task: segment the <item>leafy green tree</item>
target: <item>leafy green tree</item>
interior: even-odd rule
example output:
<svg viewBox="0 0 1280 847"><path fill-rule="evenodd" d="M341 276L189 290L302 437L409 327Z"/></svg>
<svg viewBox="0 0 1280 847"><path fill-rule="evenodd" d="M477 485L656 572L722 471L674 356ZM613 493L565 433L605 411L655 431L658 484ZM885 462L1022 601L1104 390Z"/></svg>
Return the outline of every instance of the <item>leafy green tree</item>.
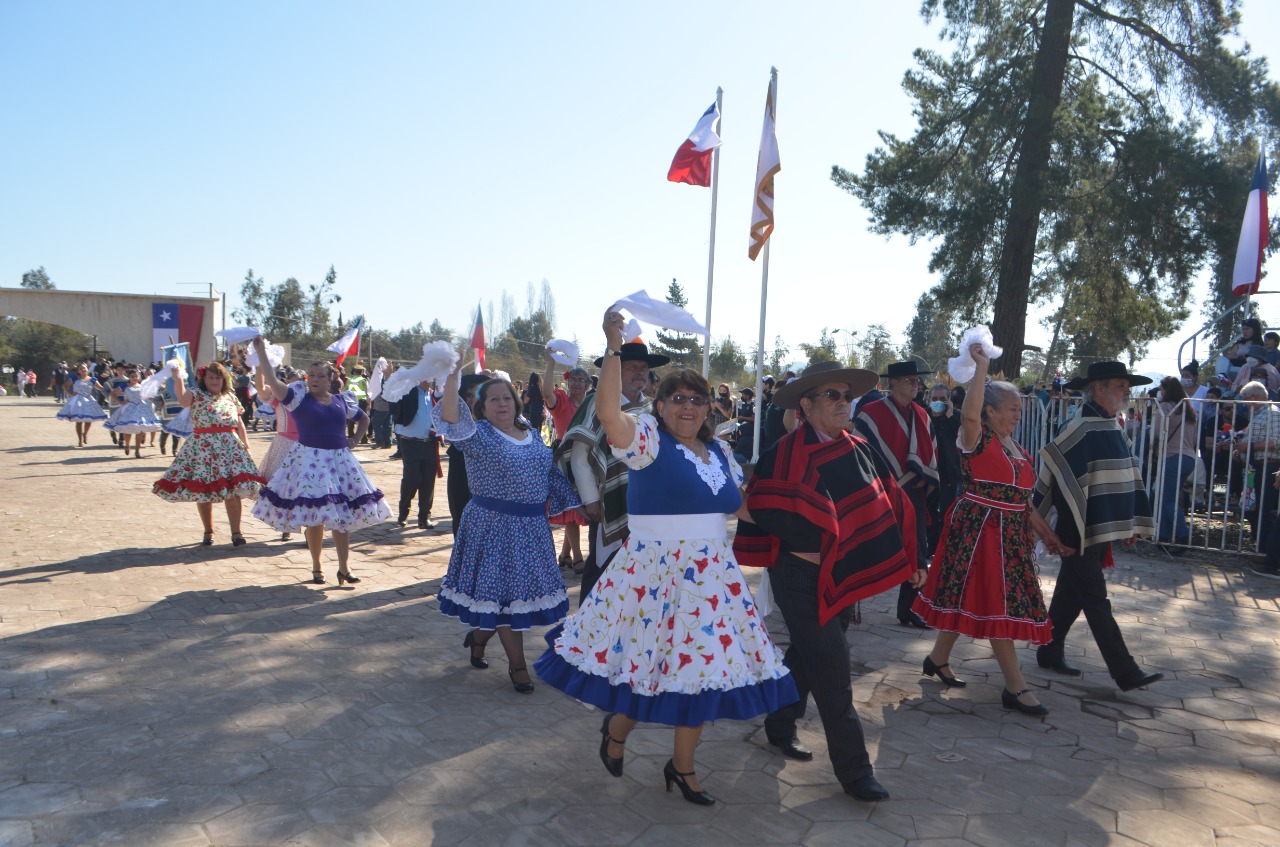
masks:
<svg viewBox="0 0 1280 847"><path fill-rule="evenodd" d="M742 384L746 381L747 359L741 347L730 337L726 337L713 347L709 357L710 374L712 383L725 382L732 384Z"/></svg>
<svg viewBox="0 0 1280 847"><path fill-rule="evenodd" d="M23 274L20 287L27 289L42 290L55 290L56 286L49 277L44 267L42 266L37 269L29 270Z"/></svg>
<svg viewBox="0 0 1280 847"><path fill-rule="evenodd" d="M275 341L288 341L295 344L307 339L308 319L306 298L298 279L290 277L283 282L271 288L268 297L269 309L263 321L263 330L265 335Z"/></svg>
<svg viewBox="0 0 1280 847"><path fill-rule="evenodd" d="M820 362L835 361L841 360L836 349L834 337L829 332L827 327L823 327L817 344L800 343L799 347L805 354L807 358L807 367Z"/></svg>
<svg viewBox="0 0 1280 847"><path fill-rule="evenodd" d="M895 355L891 343L891 335L883 324L871 324L858 342L858 350L861 367L876 371L878 373L883 372L885 367L894 360Z"/></svg>
<svg viewBox="0 0 1280 847"><path fill-rule="evenodd" d="M903 357L917 356L930 364L931 368L938 369L944 367L947 359L956 355L960 332L953 322L951 313L941 308L934 292L925 292L917 302L915 315L907 328L907 343L902 352Z"/></svg>
<svg viewBox="0 0 1280 847"><path fill-rule="evenodd" d="M918 69L907 73L903 86L916 102L917 132L906 142L885 132L861 175L833 167L833 179L869 206L874 231L938 240L929 267L941 277L933 291L940 307L959 323L992 317L993 334L1005 350L1001 368L1011 377L1020 371L1028 303L1061 301L1069 290L1076 330L1063 330L1090 351L1138 353L1185 317L1190 283L1201 270L1221 269L1236 245L1227 221L1238 221L1248 180L1248 135L1271 132L1280 124L1280 91L1267 77L1266 62L1229 45L1238 36L1239 0L922 0L923 15L945 17L944 37L954 45L949 59L927 49L915 51ZM1094 308L1097 297L1113 298L1102 313Z"/></svg>
<svg viewBox="0 0 1280 847"><path fill-rule="evenodd" d="M702 362L702 347L696 335L686 333L670 332L659 329L656 333L656 341L652 346L655 352L670 356L672 366L700 370ZM687 306L688 301L678 281L673 278L666 297L667 302L682 308Z"/></svg>
<svg viewBox="0 0 1280 847"><path fill-rule="evenodd" d="M337 327L331 322L329 308L332 304L341 302L341 295L336 293L337 278L335 268L331 265L322 283L308 285L308 301L305 311L307 335L317 342L334 333ZM328 339L321 346L331 343L333 339Z"/></svg>
<svg viewBox="0 0 1280 847"><path fill-rule="evenodd" d="M263 327L271 304L268 290L262 277L255 277L253 268L247 270L245 278L240 287L240 295L241 305L232 310L232 317L244 325Z"/></svg>

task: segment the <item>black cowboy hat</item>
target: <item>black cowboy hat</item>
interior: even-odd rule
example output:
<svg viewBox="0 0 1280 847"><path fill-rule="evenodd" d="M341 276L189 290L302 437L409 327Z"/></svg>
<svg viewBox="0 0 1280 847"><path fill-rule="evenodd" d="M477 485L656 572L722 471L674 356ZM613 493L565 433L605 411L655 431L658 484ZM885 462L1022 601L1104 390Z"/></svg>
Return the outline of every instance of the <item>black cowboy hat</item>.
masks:
<svg viewBox="0 0 1280 847"><path fill-rule="evenodd" d="M935 371L929 370L920 370L918 361L910 360L912 361L895 362L888 365L886 373L877 375L881 378L896 378L929 375L935 373Z"/></svg>
<svg viewBox="0 0 1280 847"><path fill-rule="evenodd" d="M664 355L649 353L646 346L643 342L631 342L622 344L619 353L620 361L645 361L650 369L670 363L670 358ZM594 365L598 368L603 366L604 356L594 360Z"/></svg>
<svg viewBox="0 0 1280 847"><path fill-rule="evenodd" d="M1130 386L1147 385L1153 382L1152 378L1130 373L1125 365L1118 361L1092 362L1088 367L1085 375L1076 377L1066 383L1065 388L1074 391L1082 389L1091 382L1110 379L1125 379Z"/></svg>
<svg viewBox="0 0 1280 847"><path fill-rule="evenodd" d="M777 388L773 396L773 404L784 409L798 409L802 396L821 385L828 383L845 383L856 396L864 395L877 385L879 376L874 372L866 369L844 367L838 362L829 361L816 363L807 368L800 377L792 379L785 385Z"/></svg>

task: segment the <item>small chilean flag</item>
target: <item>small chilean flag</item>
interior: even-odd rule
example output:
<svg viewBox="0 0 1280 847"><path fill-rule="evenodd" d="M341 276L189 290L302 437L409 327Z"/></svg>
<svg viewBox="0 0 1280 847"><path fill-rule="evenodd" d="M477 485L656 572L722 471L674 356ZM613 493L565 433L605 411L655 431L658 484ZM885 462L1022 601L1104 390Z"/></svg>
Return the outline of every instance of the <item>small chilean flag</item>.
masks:
<svg viewBox="0 0 1280 847"><path fill-rule="evenodd" d="M335 363L340 367L347 356L359 356L359 337L363 319L362 316L340 339L325 349L338 354Z"/></svg>
<svg viewBox="0 0 1280 847"><path fill-rule="evenodd" d="M711 185L711 160L713 151L721 145L721 140L717 133L717 127L720 117L717 105L713 102L700 119L686 141L677 150L667 177L669 181L707 187Z"/></svg>
<svg viewBox="0 0 1280 847"><path fill-rule="evenodd" d="M1232 291L1234 296L1243 296L1255 293L1259 290L1264 249L1268 243L1269 225L1267 196L1268 184L1264 151L1259 158L1250 189L1237 250L1232 280Z"/></svg>
<svg viewBox="0 0 1280 847"><path fill-rule="evenodd" d="M478 305L476 322L471 338L470 345L476 352L476 356L475 373L479 373L485 369L485 339L482 312L480 305Z"/></svg>

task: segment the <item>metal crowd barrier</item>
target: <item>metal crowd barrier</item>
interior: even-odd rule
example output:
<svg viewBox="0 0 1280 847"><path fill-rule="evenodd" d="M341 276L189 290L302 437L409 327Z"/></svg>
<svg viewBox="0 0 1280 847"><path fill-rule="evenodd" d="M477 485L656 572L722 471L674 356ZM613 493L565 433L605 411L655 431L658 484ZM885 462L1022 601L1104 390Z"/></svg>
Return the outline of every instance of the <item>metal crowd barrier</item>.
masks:
<svg viewBox="0 0 1280 847"><path fill-rule="evenodd" d="M1272 487L1273 477L1280 469L1280 452L1253 448L1252 441L1274 440L1280 448L1280 414L1267 414L1270 403L1207 399L1190 401L1194 420L1185 403L1167 417L1153 397L1135 395L1122 419L1132 454L1138 459L1158 528L1158 543L1174 550L1181 548L1239 554L1265 553L1268 532L1280 499L1280 493ZM1014 438L1033 456L1038 474L1041 463L1039 452L1076 413L1084 401L1078 398L1052 398L1047 404L1034 395L1023 395L1023 414ZM1194 427L1197 451L1193 468L1184 485L1173 493L1190 529L1190 539L1185 544L1173 538L1173 520L1162 520L1167 467L1166 454L1170 441L1177 445L1184 427ZM1254 415L1265 414L1267 426L1252 439L1246 437Z"/></svg>

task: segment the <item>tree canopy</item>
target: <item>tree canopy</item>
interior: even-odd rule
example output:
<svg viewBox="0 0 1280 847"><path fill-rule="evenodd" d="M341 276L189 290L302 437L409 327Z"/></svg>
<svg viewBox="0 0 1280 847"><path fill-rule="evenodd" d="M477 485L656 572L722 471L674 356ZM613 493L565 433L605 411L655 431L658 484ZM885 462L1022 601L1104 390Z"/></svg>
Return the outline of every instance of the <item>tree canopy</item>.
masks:
<svg viewBox="0 0 1280 847"><path fill-rule="evenodd" d="M1222 267L1229 269L1257 148L1253 136L1280 126L1280 89L1268 79L1266 60L1251 57L1247 44L1232 48L1240 18L1237 0L923 0L922 15L946 19L941 36L953 46L949 57L921 48L902 85L914 101L917 130L907 141L885 132L860 174L834 166L832 179L868 206L872 231L936 240L929 268L940 280L918 306L942 312L929 320L951 334L962 324L989 320L1005 354L999 366L1009 377L1019 373L1029 304L1055 304L1075 359L1142 355L1150 341L1168 334L1190 313L1186 304L1198 274L1215 272L1209 300L1221 303Z"/></svg>

